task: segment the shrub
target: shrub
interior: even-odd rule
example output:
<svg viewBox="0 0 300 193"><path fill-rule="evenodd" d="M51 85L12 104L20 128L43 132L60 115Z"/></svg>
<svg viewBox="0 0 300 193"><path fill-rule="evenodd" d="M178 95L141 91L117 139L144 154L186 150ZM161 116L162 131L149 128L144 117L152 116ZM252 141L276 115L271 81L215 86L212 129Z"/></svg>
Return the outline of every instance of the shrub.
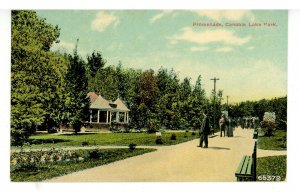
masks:
<svg viewBox="0 0 300 193"><path fill-rule="evenodd" d="M161 137L157 137L155 143L158 144L163 144Z"/></svg>
<svg viewBox="0 0 300 193"><path fill-rule="evenodd" d="M25 162L27 163L23 163L17 164L11 167L11 171L13 172L28 171L38 171L40 167L39 166L36 162Z"/></svg>
<svg viewBox="0 0 300 193"><path fill-rule="evenodd" d="M264 133L264 136L269 136L269 137L274 135L275 129L276 131L276 126L275 122L267 121L262 121L261 123L261 127Z"/></svg>
<svg viewBox="0 0 300 193"><path fill-rule="evenodd" d="M148 133L154 133L158 131L159 131L159 124L158 120L154 119L150 119L149 123L147 124L149 124Z"/></svg>
<svg viewBox="0 0 300 193"><path fill-rule="evenodd" d="M176 134L174 133L172 133L171 138L171 140L176 140Z"/></svg>
<svg viewBox="0 0 300 193"><path fill-rule="evenodd" d="M130 146L128 146L130 150L135 150L136 146L136 144L132 143L130 144L128 145Z"/></svg>
<svg viewBox="0 0 300 193"><path fill-rule="evenodd" d="M195 132L192 132L191 136L192 134L192 136L196 135Z"/></svg>
<svg viewBox="0 0 300 193"><path fill-rule="evenodd" d="M184 136L185 139L187 137L187 133L190 131L186 130Z"/></svg>
<svg viewBox="0 0 300 193"><path fill-rule="evenodd" d="M89 142L87 141L83 141L82 144L82 146L88 146L89 144Z"/></svg>
<svg viewBox="0 0 300 193"><path fill-rule="evenodd" d="M101 154L99 150L97 149L90 151L89 154L89 158L92 159L99 159Z"/></svg>

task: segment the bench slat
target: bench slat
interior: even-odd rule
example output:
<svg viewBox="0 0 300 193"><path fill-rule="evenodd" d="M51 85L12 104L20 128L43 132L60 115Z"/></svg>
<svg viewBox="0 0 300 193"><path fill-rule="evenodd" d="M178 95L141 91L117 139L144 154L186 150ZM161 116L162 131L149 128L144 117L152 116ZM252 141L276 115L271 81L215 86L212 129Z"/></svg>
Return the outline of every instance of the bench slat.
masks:
<svg viewBox="0 0 300 193"><path fill-rule="evenodd" d="M247 175L251 175L252 162L252 158L249 156L250 160L249 160L246 173Z"/></svg>
<svg viewBox="0 0 300 193"><path fill-rule="evenodd" d="M246 174L247 169L249 161L249 156L246 156L246 158L244 162L243 168L242 169L241 174Z"/></svg>
<svg viewBox="0 0 300 193"><path fill-rule="evenodd" d="M244 162L246 158L246 156L243 156L242 160L240 162L235 174L240 174L243 166L244 164Z"/></svg>

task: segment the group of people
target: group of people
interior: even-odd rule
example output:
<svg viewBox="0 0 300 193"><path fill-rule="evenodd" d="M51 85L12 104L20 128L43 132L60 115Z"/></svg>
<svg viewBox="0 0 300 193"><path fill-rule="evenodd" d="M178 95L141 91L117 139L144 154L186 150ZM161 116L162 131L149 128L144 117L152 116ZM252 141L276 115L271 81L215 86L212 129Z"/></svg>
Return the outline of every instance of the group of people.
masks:
<svg viewBox="0 0 300 193"><path fill-rule="evenodd" d="M208 114L208 110L206 109L205 108L203 115L204 116L200 130L200 142L199 147L208 148L208 135L209 135L211 130L210 123L210 118ZM228 137L233 137L233 124L230 119L230 118L224 114L220 117L222 118L219 120L220 133L220 137L224 136L225 138L225 133ZM203 145L204 142L204 147ZM223 133L224 135L222 135Z"/></svg>

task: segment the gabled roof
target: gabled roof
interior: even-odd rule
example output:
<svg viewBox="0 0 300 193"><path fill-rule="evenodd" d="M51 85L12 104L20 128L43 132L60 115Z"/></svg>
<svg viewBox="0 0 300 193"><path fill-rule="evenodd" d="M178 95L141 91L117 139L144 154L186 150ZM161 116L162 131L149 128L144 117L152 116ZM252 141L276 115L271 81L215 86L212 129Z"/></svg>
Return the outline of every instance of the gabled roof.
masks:
<svg viewBox="0 0 300 193"><path fill-rule="evenodd" d="M90 98L90 102L93 103L95 101L97 101L95 100L99 97L98 96L95 92L90 92L86 95Z"/></svg>
<svg viewBox="0 0 300 193"><path fill-rule="evenodd" d="M99 95L95 101L91 103L90 108L95 109L101 109L108 110L112 109L110 105L109 106L109 102L100 95Z"/></svg>
<svg viewBox="0 0 300 193"><path fill-rule="evenodd" d="M103 110L120 111L126 112L130 111L121 99L119 98L113 102L109 100L107 100L100 95L99 96L94 92L89 92L87 95L90 99L91 102L90 109L99 109Z"/></svg>
<svg viewBox="0 0 300 193"><path fill-rule="evenodd" d="M124 103L119 97L116 101L115 100L113 104L116 104L117 106L117 110L122 111L130 111Z"/></svg>

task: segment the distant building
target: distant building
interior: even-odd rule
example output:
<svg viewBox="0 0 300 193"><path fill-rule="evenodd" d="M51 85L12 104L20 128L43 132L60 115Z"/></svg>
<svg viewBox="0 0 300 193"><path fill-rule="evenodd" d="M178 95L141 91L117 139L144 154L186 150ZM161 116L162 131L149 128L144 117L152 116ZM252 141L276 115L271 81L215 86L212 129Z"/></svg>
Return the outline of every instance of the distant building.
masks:
<svg viewBox="0 0 300 193"><path fill-rule="evenodd" d="M114 102L107 100L100 95L98 95L94 92L90 92L89 91L88 96L90 99L91 104L90 105L90 118L88 122L91 123L100 125L107 126L111 125L112 121L119 124L128 125L129 121L129 111L130 111L124 103L120 98L116 99Z"/></svg>

